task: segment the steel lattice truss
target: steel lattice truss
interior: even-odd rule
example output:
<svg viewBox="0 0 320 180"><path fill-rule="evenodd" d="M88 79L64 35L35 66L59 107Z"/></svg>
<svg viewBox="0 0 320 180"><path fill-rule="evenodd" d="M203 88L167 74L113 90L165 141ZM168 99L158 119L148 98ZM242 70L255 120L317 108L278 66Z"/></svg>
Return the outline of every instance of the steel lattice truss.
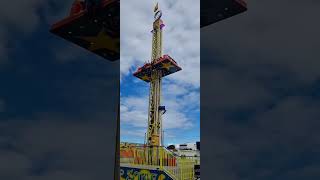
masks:
<svg viewBox="0 0 320 180"><path fill-rule="evenodd" d="M136 71L133 75L147 82L150 82L149 103L148 125L147 136L147 145L152 146L162 146L162 116L165 112L164 106L161 106L161 87L162 83L161 80L163 77L181 70L181 69L177 64L170 56L166 55L162 55L162 31L164 24L161 18L161 11L159 10L157 5L155 9L155 20L153 24L153 28L152 33L153 34L152 41L152 45L151 62L147 63Z"/></svg>

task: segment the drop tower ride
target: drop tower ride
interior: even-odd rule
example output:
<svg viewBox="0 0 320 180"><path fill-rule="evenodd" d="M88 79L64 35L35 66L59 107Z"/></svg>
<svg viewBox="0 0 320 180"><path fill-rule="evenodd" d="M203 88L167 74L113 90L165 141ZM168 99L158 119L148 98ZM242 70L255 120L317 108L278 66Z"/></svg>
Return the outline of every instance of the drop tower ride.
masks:
<svg viewBox="0 0 320 180"><path fill-rule="evenodd" d="M162 32L165 25L161 18L162 16L162 12L157 4L154 9L154 19L152 33L152 45L151 60L138 69L133 75L146 82L150 83L149 96L148 124L147 134L146 139L146 144L151 147L163 145L162 140L163 139L162 132L162 116L166 111L165 106L161 106L161 94L162 78L168 75L176 72L182 70L173 59L168 55L162 55Z"/></svg>

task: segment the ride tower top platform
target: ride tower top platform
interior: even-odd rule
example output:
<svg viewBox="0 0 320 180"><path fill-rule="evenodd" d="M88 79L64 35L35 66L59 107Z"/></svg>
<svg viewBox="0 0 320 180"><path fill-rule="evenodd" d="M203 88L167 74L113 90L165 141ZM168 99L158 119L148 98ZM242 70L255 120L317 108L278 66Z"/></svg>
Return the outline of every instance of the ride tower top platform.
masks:
<svg viewBox="0 0 320 180"><path fill-rule="evenodd" d="M161 78L179 71L182 70L182 69L169 55L163 55L163 56L153 62L149 63L147 63L143 66L139 68L138 69L133 75L138 78L146 82L150 82L151 78L151 72L155 70L161 72Z"/></svg>

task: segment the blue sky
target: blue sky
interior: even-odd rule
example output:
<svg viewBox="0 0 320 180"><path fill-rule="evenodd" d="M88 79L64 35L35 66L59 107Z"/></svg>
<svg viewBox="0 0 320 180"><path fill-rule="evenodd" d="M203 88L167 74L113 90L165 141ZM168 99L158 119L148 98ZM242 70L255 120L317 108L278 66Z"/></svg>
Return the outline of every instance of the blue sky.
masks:
<svg viewBox="0 0 320 180"><path fill-rule="evenodd" d="M320 137L320 79L319 22L319 2L311 0L301 1L282 1L270 0L248 1L249 11L242 14L201 29L201 150L203 175L210 175L209 179L240 180L307 180L320 179L319 141ZM111 63L49 33L50 25L68 14L72 0L32 0L26 1L12 0L0 7L0 56L0 179L50 180L54 179L65 180L112 179L114 156L113 148L115 136L117 88L119 73L119 62ZM147 85L129 76L136 67L142 64L150 55L152 13L153 1L145 1L142 6L139 0L133 1L121 0L122 13L132 12L129 18L122 19L122 31L129 30L121 34L122 40L138 37L132 41L120 42L128 47L122 56L122 87L130 86L133 99L125 99L132 104L140 105L138 110L145 111L145 99L141 95L147 91ZM193 51L197 57L200 45L187 42L198 42L197 35L190 36L192 29L187 28L190 18L184 18L199 13L185 12L186 16L181 16L165 4L175 1L159 2L164 13L165 27L165 52L173 56L184 70L165 79L174 82L170 87L177 94L169 94L165 96L177 97L178 92L185 94L184 88L198 96L200 72L191 70L200 67L198 58L187 59ZM169 108L181 103L183 108L190 103L164 97L164 104ZM188 1L180 0L185 3L174 6L181 10L198 11L198 8L182 8L190 5ZM129 92L130 88L123 88L123 98ZM185 37L197 39L185 42L180 39ZM176 28L184 29L187 33L181 34ZM138 114L146 118L144 112ZM192 45L196 47L184 50ZM146 131L141 127L142 134Z"/></svg>
<svg viewBox="0 0 320 180"><path fill-rule="evenodd" d="M168 54L174 58L182 68L182 70L163 79L162 94L162 104L166 106L167 112L164 117L163 123L165 140L165 144L192 142L200 140L200 54L200 31L199 27L200 17L200 5L199 0L195 2L191 0L183 1L164 1L159 1L159 5L163 12L163 19L166 25L163 34L164 54ZM153 19L153 8L157 1L135 1L123 0L121 7L121 60L120 64L121 82L121 141L138 142L143 143L147 125L147 119L149 84L135 78L132 74L138 67L143 65L150 58L151 52L151 40L152 36L151 31Z"/></svg>

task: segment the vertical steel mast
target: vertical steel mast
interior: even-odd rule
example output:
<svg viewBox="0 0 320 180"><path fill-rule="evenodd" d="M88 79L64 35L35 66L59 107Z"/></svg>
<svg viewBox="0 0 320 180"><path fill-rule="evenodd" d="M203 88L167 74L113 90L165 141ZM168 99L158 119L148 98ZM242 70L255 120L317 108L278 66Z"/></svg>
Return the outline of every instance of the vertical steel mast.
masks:
<svg viewBox="0 0 320 180"><path fill-rule="evenodd" d="M163 12L159 9L158 2L154 9L154 19L152 33L152 43L151 62L147 63L143 66L138 69L133 75L147 82L150 82L149 100L148 119L148 126L146 144L149 146L162 146L162 116L166 111L164 106L161 106L161 81L163 77L181 70L181 69L177 64L170 56L166 55L162 55L162 31L164 26L165 26L161 18Z"/></svg>
<svg viewBox="0 0 320 180"><path fill-rule="evenodd" d="M161 70L157 69L153 69L151 72L149 102L148 130L147 133L147 144L151 146L161 146L160 136L161 138L161 129L162 124L159 112L159 108L161 100L161 80L162 74ZM151 63L155 63L157 59L159 59L162 55L162 25L163 23L161 19L161 11L157 4L154 9L155 15L154 14L155 19L152 32L153 33L152 42L152 48Z"/></svg>

